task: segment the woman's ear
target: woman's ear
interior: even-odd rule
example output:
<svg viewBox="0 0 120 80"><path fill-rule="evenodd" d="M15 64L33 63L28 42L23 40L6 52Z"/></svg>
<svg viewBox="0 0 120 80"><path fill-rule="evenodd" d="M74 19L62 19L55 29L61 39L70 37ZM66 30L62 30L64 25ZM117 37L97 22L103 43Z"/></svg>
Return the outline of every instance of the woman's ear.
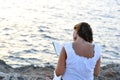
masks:
<svg viewBox="0 0 120 80"><path fill-rule="evenodd" d="M74 42L77 38L75 37L73 38Z"/></svg>
<svg viewBox="0 0 120 80"><path fill-rule="evenodd" d="M77 31L74 31L73 34L73 40L75 41L77 38Z"/></svg>

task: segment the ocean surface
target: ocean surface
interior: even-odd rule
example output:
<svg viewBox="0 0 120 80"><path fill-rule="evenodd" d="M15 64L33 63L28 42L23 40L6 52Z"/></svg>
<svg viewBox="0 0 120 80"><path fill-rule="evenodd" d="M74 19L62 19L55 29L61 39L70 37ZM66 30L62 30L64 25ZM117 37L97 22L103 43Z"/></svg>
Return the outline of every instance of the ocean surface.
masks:
<svg viewBox="0 0 120 80"><path fill-rule="evenodd" d="M89 23L93 29L94 37L94 42L100 44L102 53L102 65L104 65L112 63L120 63L120 0L0 0L0 59L5 60L7 64L8 64L14 67L19 67L21 66L33 64L37 66L43 66L56 65L58 58L58 57L55 52L54 48L52 44L52 41L56 41L62 43L70 41L72 41L72 37L73 29L74 25L80 22L84 21Z"/></svg>

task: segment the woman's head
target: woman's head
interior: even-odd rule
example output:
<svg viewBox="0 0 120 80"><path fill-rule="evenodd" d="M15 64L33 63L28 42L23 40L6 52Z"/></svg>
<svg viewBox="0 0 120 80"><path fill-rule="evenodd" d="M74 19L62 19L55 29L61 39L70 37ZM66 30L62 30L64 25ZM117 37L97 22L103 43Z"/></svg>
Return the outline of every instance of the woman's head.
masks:
<svg viewBox="0 0 120 80"><path fill-rule="evenodd" d="M79 35L78 36L82 38L86 41L92 43L93 39L93 33L91 28L89 24L85 22L83 22L76 24L74 27L74 29L76 33L76 35L75 34L75 32L73 36ZM75 37L75 38L76 38L77 37Z"/></svg>

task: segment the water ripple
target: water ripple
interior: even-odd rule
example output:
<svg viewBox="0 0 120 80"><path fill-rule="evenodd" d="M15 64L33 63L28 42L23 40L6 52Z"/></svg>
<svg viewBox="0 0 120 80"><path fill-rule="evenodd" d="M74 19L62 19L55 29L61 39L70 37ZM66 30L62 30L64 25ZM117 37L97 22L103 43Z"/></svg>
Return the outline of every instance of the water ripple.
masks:
<svg viewBox="0 0 120 80"><path fill-rule="evenodd" d="M9 64L14 65L21 64L19 65L30 64L50 65L46 63L52 63L56 64L58 58L54 53L54 49L51 43L54 40L59 42L72 41L72 36L73 26L77 23L84 21L89 22L93 28L94 34L94 41L101 45L103 59L102 60L102 64L105 64L110 63L115 61L119 62L120 58L120 47L119 49L120 43L120 27L119 29L120 23L120 16L119 18L120 10L120 0L91 0L93 1L87 0L76 0L78 1L70 0L27 0L25 3L24 0L0 0L1 5L0 6L0 44L1 42L0 47L1 52L0 57L5 60L9 62ZM51 59L48 58L51 56Z"/></svg>

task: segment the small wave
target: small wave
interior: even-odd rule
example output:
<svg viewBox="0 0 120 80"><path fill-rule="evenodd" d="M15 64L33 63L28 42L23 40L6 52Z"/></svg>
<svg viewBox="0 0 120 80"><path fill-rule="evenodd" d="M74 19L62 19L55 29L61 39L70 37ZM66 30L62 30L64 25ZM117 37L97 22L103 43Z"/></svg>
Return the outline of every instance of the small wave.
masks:
<svg viewBox="0 0 120 80"><path fill-rule="evenodd" d="M53 36L51 36L47 34L41 34L43 38L55 40L56 40L58 39Z"/></svg>
<svg viewBox="0 0 120 80"><path fill-rule="evenodd" d="M118 29L114 27L112 28L113 27L109 28L106 29L110 30L114 30L114 31Z"/></svg>
<svg viewBox="0 0 120 80"><path fill-rule="evenodd" d="M24 53L34 53L39 51L35 49L31 49L22 51Z"/></svg>
<svg viewBox="0 0 120 80"><path fill-rule="evenodd" d="M100 15L101 17L106 18L115 18L115 16L106 14L102 15Z"/></svg>
<svg viewBox="0 0 120 80"><path fill-rule="evenodd" d="M34 58L24 58L16 56L9 56L8 58L13 60L17 60L21 62L22 61L30 62L33 61L40 61L40 59Z"/></svg>
<svg viewBox="0 0 120 80"><path fill-rule="evenodd" d="M27 35L23 34L19 35L25 37L29 35Z"/></svg>
<svg viewBox="0 0 120 80"><path fill-rule="evenodd" d="M28 60L34 60L39 61L41 59L33 58L28 58Z"/></svg>
<svg viewBox="0 0 120 80"><path fill-rule="evenodd" d="M36 54L34 53L39 52L38 50L34 49L27 49L29 50L25 50L17 52L9 51L9 54L13 54L19 56L21 54L27 54L25 53L30 54L32 53L33 55L33 53Z"/></svg>
<svg viewBox="0 0 120 80"><path fill-rule="evenodd" d="M47 49L42 50L43 53L49 53L51 52Z"/></svg>
<svg viewBox="0 0 120 80"><path fill-rule="evenodd" d="M120 34L118 34L114 36L119 37L120 37Z"/></svg>
<svg viewBox="0 0 120 80"><path fill-rule="evenodd" d="M120 0L115 0L118 5L120 5Z"/></svg>
<svg viewBox="0 0 120 80"><path fill-rule="evenodd" d="M9 56L8 59L17 60L21 60L19 61L23 60L24 62L25 58L13 56Z"/></svg>
<svg viewBox="0 0 120 80"><path fill-rule="evenodd" d="M44 30L42 29L37 30L40 32L44 32Z"/></svg>
<svg viewBox="0 0 120 80"><path fill-rule="evenodd" d="M3 30L8 31L9 30L13 30L10 28L6 28L8 27L4 28Z"/></svg>
<svg viewBox="0 0 120 80"><path fill-rule="evenodd" d="M1 46L0 44L0 48L5 48L6 46L2 44Z"/></svg>
<svg viewBox="0 0 120 80"><path fill-rule="evenodd" d="M21 42L27 42L29 41L24 39L22 40L18 40Z"/></svg>
<svg viewBox="0 0 120 80"><path fill-rule="evenodd" d="M49 32L50 31L49 27L45 26L39 26L38 28L38 32Z"/></svg>
<svg viewBox="0 0 120 80"><path fill-rule="evenodd" d="M113 50L105 50L105 52L111 55L117 56L118 54L119 56L119 53Z"/></svg>

